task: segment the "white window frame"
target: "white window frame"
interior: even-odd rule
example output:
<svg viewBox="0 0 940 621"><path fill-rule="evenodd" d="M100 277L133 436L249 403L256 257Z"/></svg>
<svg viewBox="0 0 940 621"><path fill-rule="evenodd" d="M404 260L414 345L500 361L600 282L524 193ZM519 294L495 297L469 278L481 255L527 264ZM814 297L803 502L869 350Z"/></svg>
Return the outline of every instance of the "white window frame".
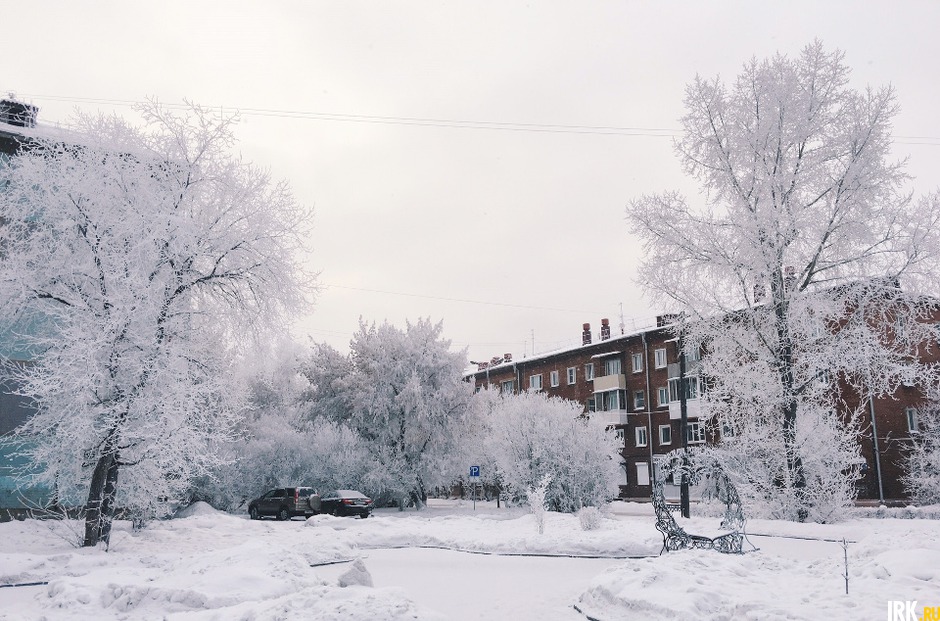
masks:
<svg viewBox="0 0 940 621"><path fill-rule="evenodd" d="M657 388L657 403L658 407L664 407L668 406L669 400L669 393L668 386L662 386Z"/></svg>
<svg viewBox="0 0 940 621"><path fill-rule="evenodd" d="M514 380L510 379L511 380L505 380L500 383L500 389L502 393L506 393L511 394L514 392Z"/></svg>
<svg viewBox="0 0 940 621"><path fill-rule="evenodd" d="M664 347L654 350L655 369L665 368L667 365L667 351Z"/></svg>
<svg viewBox="0 0 940 621"><path fill-rule="evenodd" d="M640 411L646 409L646 404L645 391L640 390L638 391L634 391L633 396L633 406L635 411Z"/></svg>
<svg viewBox="0 0 940 621"><path fill-rule="evenodd" d="M634 353L631 355L632 363L632 369L633 373L641 373L643 370L643 353Z"/></svg>
<svg viewBox="0 0 940 621"><path fill-rule="evenodd" d="M687 400L689 401L699 399L699 384L697 376L686 376L686 386ZM679 401L680 399L678 384L679 386L679 378L671 378L669 381L669 397L670 401Z"/></svg>
<svg viewBox="0 0 940 621"><path fill-rule="evenodd" d="M539 391L542 390L543 385L542 382L542 374L535 374L529 376L529 388Z"/></svg>
<svg viewBox="0 0 940 621"><path fill-rule="evenodd" d="M700 444L706 442L704 426L698 421L689 421L687 424L687 432L688 444Z"/></svg>
<svg viewBox="0 0 940 621"><path fill-rule="evenodd" d="M567 385L574 385L577 381L577 367L567 367Z"/></svg>
<svg viewBox="0 0 940 621"><path fill-rule="evenodd" d="M616 357L608 358L604 361L604 372L605 376L618 375L622 374L622 365L620 359Z"/></svg>
<svg viewBox="0 0 940 621"><path fill-rule="evenodd" d="M660 425L658 429L659 433L659 445L672 445L672 425ZM666 437L668 434L668 440Z"/></svg>
<svg viewBox="0 0 940 621"><path fill-rule="evenodd" d="M648 440L647 429L645 426L639 427L639 426L635 428L635 447L644 447L648 446Z"/></svg>
<svg viewBox="0 0 940 621"><path fill-rule="evenodd" d="M550 385L553 389L560 385L560 375L558 370L552 370L550 373Z"/></svg>
<svg viewBox="0 0 940 621"><path fill-rule="evenodd" d="M649 464L646 462L637 462L635 465L637 480L637 486L650 486Z"/></svg>
<svg viewBox="0 0 940 621"><path fill-rule="evenodd" d="M594 369L594 363L586 363L585 366L585 378L587 381L591 381L595 378Z"/></svg>
<svg viewBox="0 0 940 621"><path fill-rule="evenodd" d="M626 410L626 391L622 389L614 389L606 391L594 393L596 411L617 411ZM610 396L617 396L617 400L612 400ZM611 407L613 401L614 403L618 407Z"/></svg>
<svg viewBox="0 0 940 621"><path fill-rule="evenodd" d="M918 412L916 408L910 407L906 407L904 411L905 413L905 418L907 425L909 434L916 434L920 432L918 418Z"/></svg>

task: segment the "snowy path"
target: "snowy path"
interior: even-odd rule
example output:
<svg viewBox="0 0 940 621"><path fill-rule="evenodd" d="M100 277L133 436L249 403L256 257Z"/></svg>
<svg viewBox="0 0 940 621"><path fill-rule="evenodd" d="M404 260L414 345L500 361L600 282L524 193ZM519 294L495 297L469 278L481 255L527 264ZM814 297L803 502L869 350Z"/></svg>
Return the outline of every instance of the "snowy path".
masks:
<svg viewBox="0 0 940 621"><path fill-rule="evenodd" d="M424 608L442 613L451 621L471 621L497 619L537 619L545 621L583 621L584 617L577 613L572 606L594 577L608 568L622 564L623 560L528 557L499 557L433 549L376 549L363 552L363 559L376 587L401 587L406 596ZM316 569L323 578L333 582L349 565L333 565Z"/></svg>

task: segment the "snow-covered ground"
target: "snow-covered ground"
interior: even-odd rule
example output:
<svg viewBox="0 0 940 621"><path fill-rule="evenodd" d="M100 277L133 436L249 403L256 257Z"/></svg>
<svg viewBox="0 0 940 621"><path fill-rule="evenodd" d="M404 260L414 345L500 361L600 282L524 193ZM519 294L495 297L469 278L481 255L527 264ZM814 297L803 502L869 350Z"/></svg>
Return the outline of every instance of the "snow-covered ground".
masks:
<svg viewBox="0 0 940 621"><path fill-rule="evenodd" d="M245 619L461 619L578 620L587 616L604 621L618 619L886 619L890 600L917 600L919 609L940 604L940 521L923 519L853 519L840 524L824 525L752 520L747 524L754 550L739 556L693 551L657 555L662 544L648 505L616 503L598 530L584 532L575 516L549 513L544 534L539 535L533 517L520 508L498 509L490 503L434 501L422 512L381 510L368 520L323 516L289 522L253 521L197 507L190 517L154 523L136 534L128 523L117 522L109 551L74 548L80 524L31 521L0 524L0 585L43 583L30 586L0 587L0 619ZM714 530L714 520L697 517L683 523L690 532ZM845 594L842 538L848 542L849 594Z"/></svg>

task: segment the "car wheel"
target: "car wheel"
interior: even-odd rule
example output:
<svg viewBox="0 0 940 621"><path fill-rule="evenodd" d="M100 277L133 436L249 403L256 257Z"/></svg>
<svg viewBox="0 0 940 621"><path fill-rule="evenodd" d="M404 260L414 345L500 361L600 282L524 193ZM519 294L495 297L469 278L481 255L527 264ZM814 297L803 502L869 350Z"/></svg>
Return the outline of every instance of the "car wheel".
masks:
<svg viewBox="0 0 940 621"><path fill-rule="evenodd" d="M249 513L250 519L255 520L259 520L261 516L260 515L258 510L257 507L252 507L249 509Z"/></svg>
<svg viewBox="0 0 940 621"><path fill-rule="evenodd" d="M361 518L364 519L368 518L370 516L370 512L364 512L362 513L361 514Z"/></svg>
<svg viewBox="0 0 940 621"><path fill-rule="evenodd" d="M290 519L290 515L287 509L285 508L281 508L278 513L277 515L277 519L281 521L286 521Z"/></svg>
<svg viewBox="0 0 940 621"><path fill-rule="evenodd" d="M341 508L337 506L333 509L332 514L332 515L336 517L340 517L344 514L343 513Z"/></svg>

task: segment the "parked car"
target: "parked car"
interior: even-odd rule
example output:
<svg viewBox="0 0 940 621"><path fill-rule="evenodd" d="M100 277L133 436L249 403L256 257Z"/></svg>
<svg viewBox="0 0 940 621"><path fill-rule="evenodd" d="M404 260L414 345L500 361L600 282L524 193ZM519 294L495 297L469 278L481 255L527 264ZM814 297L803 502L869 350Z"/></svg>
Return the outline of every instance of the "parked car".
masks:
<svg viewBox="0 0 940 621"><path fill-rule="evenodd" d="M283 488L272 489L249 503L248 510L250 518L256 520L266 516L272 516L279 520L288 520L296 516L309 517L320 512L320 497L312 487L287 487Z"/></svg>
<svg viewBox="0 0 940 621"><path fill-rule="evenodd" d="M362 518L368 518L374 508L374 504L372 500L360 492L353 490L334 490L321 496L320 501L321 505L320 512L327 513L337 516L358 515Z"/></svg>

